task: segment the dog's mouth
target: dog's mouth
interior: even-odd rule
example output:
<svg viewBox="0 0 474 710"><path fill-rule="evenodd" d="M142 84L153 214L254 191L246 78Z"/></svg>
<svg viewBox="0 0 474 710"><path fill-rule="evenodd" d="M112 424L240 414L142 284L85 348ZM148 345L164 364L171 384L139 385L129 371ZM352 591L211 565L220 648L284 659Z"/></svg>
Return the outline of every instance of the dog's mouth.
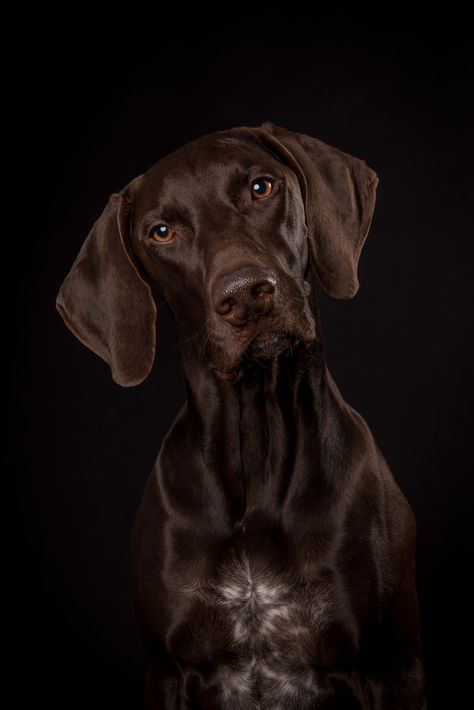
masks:
<svg viewBox="0 0 474 710"><path fill-rule="evenodd" d="M243 374L247 367L253 363L258 362L264 363L265 361L275 357L286 350L295 347L300 341L300 337L295 333L287 331L282 332L271 330L263 330L255 335L247 345L238 364L232 368L226 369L220 369L214 368L216 375L221 379L228 382L236 382Z"/></svg>
<svg viewBox="0 0 474 710"><path fill-rule="evenodd" d="M276 356L283 350L292 345L297 339L295 335L286 332L280 333L269 331L263 331L256 336L250 343L247 349L252 358L257 360L270 358Z"/></svg>

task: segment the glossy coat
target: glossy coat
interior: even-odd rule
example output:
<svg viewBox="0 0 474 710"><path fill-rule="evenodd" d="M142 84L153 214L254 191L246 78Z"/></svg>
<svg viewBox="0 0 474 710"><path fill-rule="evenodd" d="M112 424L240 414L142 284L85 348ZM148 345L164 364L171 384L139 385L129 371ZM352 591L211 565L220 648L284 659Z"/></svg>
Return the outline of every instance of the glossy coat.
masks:
<svg viewBox="0 0 474 710"><path fill-rule="evenodd" d="M127 386L143 381L152 366L155 346L153 284L158 284L174 315L186 385L186 401L166 437L146 487L133 529L133 582L137 618L150 661L145 690L147 708L235 710L422 710L425 700L414 564L415 524L413 516L363 418L343 400L327 368L316 299L316 281L333 297L351 298L357 290L357 263L374 209L377 177L364 163L314 139L265 123L260 129L241 128L205 136L162 160L112 198L86 241L58 296L58 307L67 324L82 341L110 364L115 381ZM216 285L247 269L262 269L271 274L274 303L236 326L213 308ZM259 176L270 177L275 189L262 203L253 199L248 185ZM162 245L150 238L155 224L170 224L175 238ZM274 334L268 345L256 345L256 336Z"/></svg>

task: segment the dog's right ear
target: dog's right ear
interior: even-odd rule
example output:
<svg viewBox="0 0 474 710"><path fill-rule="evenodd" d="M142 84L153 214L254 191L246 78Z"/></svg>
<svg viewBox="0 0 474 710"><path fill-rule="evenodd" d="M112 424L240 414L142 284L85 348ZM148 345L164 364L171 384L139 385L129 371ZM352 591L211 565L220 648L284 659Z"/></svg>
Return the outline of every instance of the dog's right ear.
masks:
<svg viewBox="0 0 474 710"><path fill-rule="evenodd" d="M101 216L93 226L59 291L56 306L65 323L79 340L108 363L111 369L113 379L122 386L132 386L141 383L148 375L153 364L155 351L155 330L156 308L150 287L141 276L130 243L130 207L125 188L121 193L112 195Z"/></svg>

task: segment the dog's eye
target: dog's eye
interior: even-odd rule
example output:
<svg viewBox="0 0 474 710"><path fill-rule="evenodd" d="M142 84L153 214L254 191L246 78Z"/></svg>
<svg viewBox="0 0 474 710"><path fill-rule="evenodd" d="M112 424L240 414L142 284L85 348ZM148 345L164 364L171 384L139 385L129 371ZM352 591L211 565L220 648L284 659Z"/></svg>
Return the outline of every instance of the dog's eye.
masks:
<svg viewBox="0 0 474 710"><path fill-rule="evenodd" d="M273 185L271 181L267 178L260 177L252 181L251 186L251 190L253 198L259 200L266 199L271 193L273 189Z"/></svg>
<svg viewBox="0 0 474 710"><path fill-rule="evenodd" d="M158 224L152 229L151 234L151 238L158 242L162 243L171 241L175 237L175 232L168 225L164 224Z"/></svg>

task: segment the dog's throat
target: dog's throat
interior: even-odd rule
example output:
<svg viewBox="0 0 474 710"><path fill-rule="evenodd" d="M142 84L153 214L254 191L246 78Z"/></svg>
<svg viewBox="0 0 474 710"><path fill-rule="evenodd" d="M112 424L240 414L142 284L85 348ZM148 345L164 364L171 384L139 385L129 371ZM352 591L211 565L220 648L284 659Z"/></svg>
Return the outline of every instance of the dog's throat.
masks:
<svg viewBox="0 0 474 710"><path fill-rule="evenodd" d="M310 387L305 376L305 357L297 350L293 358L276 357L262 363L254 362L252 376L245 376L236 383L238 398L239 420L240 478L244 493L246 517L256 510L262 511L262 506L268 507L268 515L273 516L275 510L279 510L294 468L298 438L297 423L299 419L297 410L300 406L295 395L301 385L306 391L306 405L311 406Z"/></svg>

